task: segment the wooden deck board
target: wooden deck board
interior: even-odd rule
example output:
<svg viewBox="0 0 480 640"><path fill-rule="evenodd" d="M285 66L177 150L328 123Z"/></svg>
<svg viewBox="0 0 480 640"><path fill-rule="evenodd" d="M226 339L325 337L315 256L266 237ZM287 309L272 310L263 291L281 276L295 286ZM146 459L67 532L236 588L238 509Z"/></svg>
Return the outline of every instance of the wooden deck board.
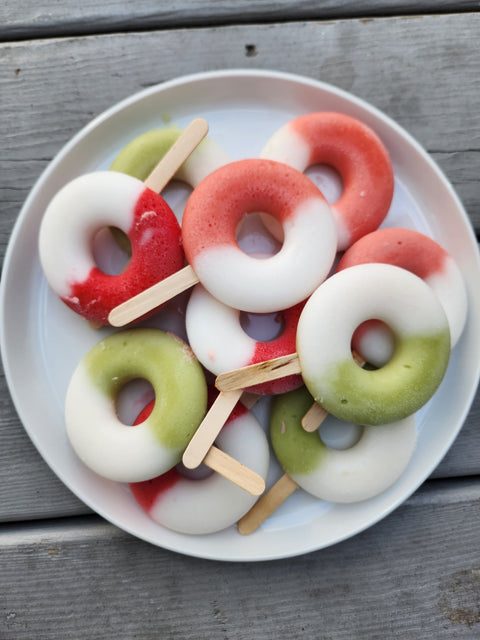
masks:
<svg viewBox="0 0 480 640"><path fill-rule="evenodd" d="M255 564L208 561L171 553L135 539L95 517L0 527L0 637L4 640L62 640L66 637L97 639L170 639L290 640L294 638L313 638L320 640L384 640L388 638L433 640L478 638L480 618L480 558L479 553L480 485L478 480L434 483L415 494L405 505L372 528L343 543L301 557Z"/></svg>
<svg viewBox="0 0 480 640"><path fill-rule="evenodd" d="M136 91L174 77L206 70L232 68L252 68L273 69L309 75L349 91L379 108L407 129L433 156L457 190L476 228L480 228L480 216L476 177L479 165L480 136L477 70L480 60L477 42L480 14L458 14L446 16L320 22L159 31L138 35L133 33L102 36L45 40L0 45L0 130L4 139L0 198L5 201L0 242L4 244L14 218L35 179L53 156L70 137L102 111ZM255 55L249 56L247 45L254 47ZM101 84L102 91L91 90ZM146 63L158 59L159 64Z"/></svg>
<svg viewBox="0 0 480 640"><path fill-rule="evenodd" d="M138 0L127 5L117 0L105 0L101 3L90 0L85 0L81 5L70 0L59 2L41 2L5 0L0 6L0 40L23 39L136 30L142 29L149 30L164 28L257 22L298 21L316 19L343 19L352 17L385 16L413 14L434 14L477 10L479 4L473 0L365 0L360 4L354 0L297 0L293 2L286 0L257 0L253 3L249 0L183 0L173 3L159 3L152 0Z"/></svg>

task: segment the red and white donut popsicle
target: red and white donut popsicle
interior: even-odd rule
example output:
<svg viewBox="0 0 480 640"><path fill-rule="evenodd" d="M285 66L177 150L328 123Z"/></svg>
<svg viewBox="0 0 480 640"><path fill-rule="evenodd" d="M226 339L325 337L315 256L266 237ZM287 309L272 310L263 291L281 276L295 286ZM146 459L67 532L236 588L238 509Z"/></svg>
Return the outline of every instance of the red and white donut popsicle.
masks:
<svg viewBox="0 0 480 640"><path fill-rule="evenodd" d="M327 202L317 187L306 176L285 164L263 159L249 159L230 163L209 174L193 191L188 201L183 215L182 228L183 245L189 265L183 270L119 306L108 316L112 325L123 326L184 290L200 282L212 295L233 308L249 312L268 313L291 307L307 298L325 278L331 269L337 248L335 225ZM279 253L261 261L244 253L236 242L236 227L246 213L263 212L272 215L283 227L284 241Z"/></svg>
<svg viewBox="0 0 480 640"><path fill-rule="evenodd" d="M387 214L391 204L394 190L394 179L393 170L388 152L382 141L372 129L357 119L342 113L332 112L318 112L301 116L287 123L272 135L261 152L260 157L275 160L289 165L302 172L314 164L325 164L336 170L343 181L343 189L339 199L331 206L336 225L339 251L343 251L360 237L378 228Z"/></svg>
<svg viewBox="0 0 480 640"><path fill-rule="evenodd" d="M180 227L170 207L158 193L206 135L209 126L203 119L197 119L190 124L144 182L125 174L111 171L100 171L83 175L66 184L54 197L48 206L42 220L39 237L40 261L49 284L61 299L73 310L92 322L102 325L108 324L109 312L121 303L180 269L184 263ZM91 246L96 233L104 227L116 227L126 233L132 246L132 257L126 269L118 275L107 275L98 268L92 254Z"/></svg>
<svg viewBox="0 0 480 640"><path fill-rule="evenodd" d="M258 498L218 474L210 474L206 477L191 478L182 473L177 466L151 480L130 484L130 489L139 504L154 521L161 525L178 532L197 535L211 533L224 529L236 523L253 505ZM256 473L265 480L267 475L269 464L269 447L266 435L253 414L239 403L233 410L217 442L220 449ZM135 424L145 419L151 410L151 402L139 416Z"/></svg>
<svg viewBox="0 0 480 640"><path fill-rule="evenodd" d="M188 340L197 357L204 367L216 375L259 362L291 353L295 347L298 320L304 305L301 303L287 310L278 312L278 316L284 323L281 333L275 338L265 341L257 340L251 337L243 330L239 311L222 303L207 292L203 285L197 285L190 296L186 312L186 327ZM236 390L224 393L221 391L187 446L182 459L185 466L189 468L195 468L201 463L239 398L243 390ZM303 384L301 376L294 375L252 386L246 392L262 395L278 394L297 388Z"/></svg>

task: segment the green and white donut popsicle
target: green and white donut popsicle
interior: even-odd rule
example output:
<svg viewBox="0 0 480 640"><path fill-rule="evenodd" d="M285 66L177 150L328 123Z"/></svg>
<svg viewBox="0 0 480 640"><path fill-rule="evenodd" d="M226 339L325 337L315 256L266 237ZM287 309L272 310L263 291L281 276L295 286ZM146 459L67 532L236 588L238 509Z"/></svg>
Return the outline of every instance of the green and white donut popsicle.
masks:
<svg viewBox="0 0 480 640"><path fill-rule="evenodd" d="M270 434L273 449L283 469L297 485L318 498L335 503L353 503L371 498L389 488L404 471L415 449L417 434L415 420L413 416L381 426L365 426L358 442L348 449L338 450L327 447L319 436L319 432L306 432L301 425L301 419L312 403L313 399L305 387L301 388L276 397L272 404Z"/></svg>
<svg viewBox="0 0 480 640"><path fill-rule="evenodd" d="M144 181L150 173L183 133L182 129L174 125L161 129L156 129L148 131L135 138L120 151L113 161L110 170L128 174ZM174 176L175 179L182 181L194 188L210 173L221 166L231 161L230 157L227 153L214 139L206 137L190 155Z"/></svg>
<svg viewBox="0 0 480 640"><path fill-rule="evenodd" d="M65 413L67 433L73 448L84 464L103 477L120 482L136 482L150 479L163 473L178 463L185 448L205 415L207 400L207 386L202 368L188 345L175 335L156 329L138 328L117 332L100 341L84 357L73 374L66 394ZM155 394L155 405L151 414L143 423L133 428L122 423L116 413L116 399L121 389L130 381L138 378L145 379L152 384Z"/></svg>
<svg viewBox="0 0 480 640"><path fill-rule="evenodd" d="M450 335L448 321L442 306L437 297L426 283L417 276L402 268L386 264L361 264L334 274L323 283L308 300L300 317L297 330L297 352L304 381L315 400L328 412L342 420L365 425L379 425L402 419L416 412L431 398L442 380L448 364L450 351ZM394 333L394 352L388 363L376 370L363 369L354 361L351 351L351 339L356 328L363 322L372 319L382 320Z"/></svg>

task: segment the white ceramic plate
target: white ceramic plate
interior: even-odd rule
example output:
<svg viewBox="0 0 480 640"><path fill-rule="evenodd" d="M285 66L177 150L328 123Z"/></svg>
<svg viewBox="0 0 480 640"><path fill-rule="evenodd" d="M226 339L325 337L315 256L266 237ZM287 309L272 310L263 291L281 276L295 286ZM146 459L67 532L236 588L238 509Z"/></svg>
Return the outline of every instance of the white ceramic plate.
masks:
<svg viewBox="0 0 480 640"><path fill-rule="evenodd" d="M15 406L32 441L55 473L76 495L100 515L131 534L159 546L193 556L230 561L254 561L293 556L326 547L358 533L380 520L405 500L432 472L453 442L467 415L478 383L480 356L480 297L478 290L480 267L476 241L465 212L447 180L424 150L397 124L366 103L338 89L313 80L287 74L238 70L200 74L167 82L126 99L91 122L60 151L37 182L24 205L13 232L4 263L1 297L1 344L7 380ZM64 396L71 374L80 359L105 331L96 332L54 297L43 276L38 259L37 240L40 221L47 202L63 184L79 174L109 167L116 153L134 137L151 128L162 128L167 121L183 127L195 116L207 118L211 136L235 158L257 157L266 140L277 128L297 115L320 110L337 110L358 118L376 130L390 151L396 178L396 195L385 225L407 226L430 234L455 257L465 277L469 294L469 317L463 336L454 351L446 377L432 400L418 413L419 439L413 460L399 481L389 490L374 499L353 505L334 505L315 500L298 490L253 535L242 537L234 527L217 534L204 536L180 535L156 525L139 509L126 486L99 478L83 466L73 453L65 436L63 417ZM173 189L166 197L177 212L183 207L186 195ZM267 414L264 402L255 409L263 420ZM269 483L281 473L273 463Z"/></svg>

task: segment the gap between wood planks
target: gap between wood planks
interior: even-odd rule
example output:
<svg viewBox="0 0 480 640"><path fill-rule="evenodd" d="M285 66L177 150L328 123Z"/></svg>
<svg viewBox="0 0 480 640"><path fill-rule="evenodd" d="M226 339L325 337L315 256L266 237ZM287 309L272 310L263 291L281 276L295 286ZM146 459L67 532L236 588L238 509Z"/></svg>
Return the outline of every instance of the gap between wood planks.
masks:
<svg viewBox="0 0 480 640"><path fill-rule="evenodd" d="M260 2L252 4L239 3L232 12L230 5L223 10L215 5L216 13L203 5L201 11L178 10L175 14L170 10L164 13L146 12L127 16L123 13L109 13L108 6L102 15L95 14L91 16L72 17L66 9L63 16L51 18L50 22L44 21L37 15L29 23L27 18L21 23L16 23L8 17L8 7L3 9L4 16L0 15L0 43L42 39L97 36L127 33L182 29L198 29L235 26L271 25L289 23L301 23L306 21L329 22L344 20L358 20L366 22L376 19L419 17L475 12L478 8L478 3L471 0L449 0L441 2L431 0L405 1L393 7L388 1L371 0L364 3L360 14L354 0L347 2L340 6L333 3L329 6L312 4L309 0L302 0L293 5L285 0L275 3ZM257 56L257 45L253 43L245 43L245 57ZM21 14L21 10L16 8L15 15ZM13 15L14 9L10 9Z"/></svg>

